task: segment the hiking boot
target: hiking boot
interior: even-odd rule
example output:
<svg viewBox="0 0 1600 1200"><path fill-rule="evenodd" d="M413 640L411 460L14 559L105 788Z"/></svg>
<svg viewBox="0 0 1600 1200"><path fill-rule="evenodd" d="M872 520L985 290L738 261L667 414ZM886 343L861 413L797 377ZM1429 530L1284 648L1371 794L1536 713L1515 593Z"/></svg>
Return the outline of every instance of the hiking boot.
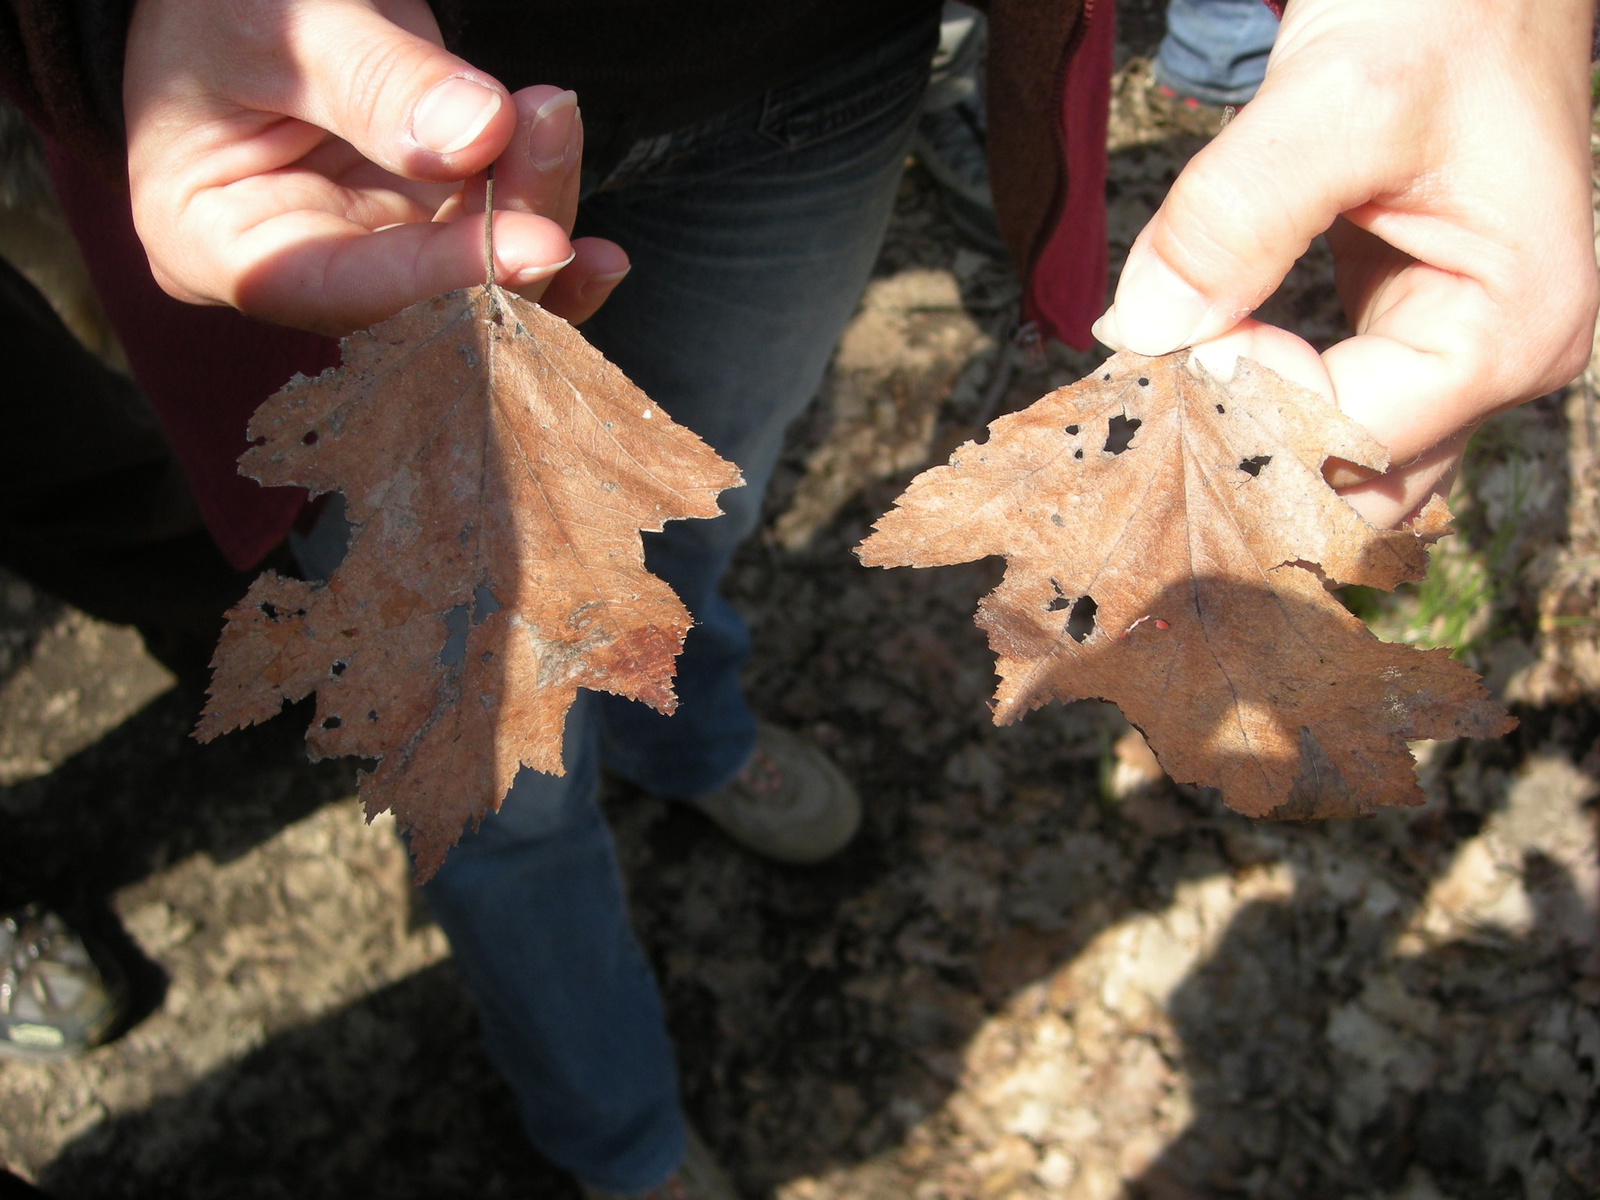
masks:
<svg viewBox="0 0 1600 1200"><path fill-rule="evenodd" d="M664 1183L650 1190L625 1193L602 1190L579 1181L585 1200L739 1200L738 1194L708 1148L691 1127L687 1132L687 1147L683 1163Z"/></svg>
<svg viewBox="0 0 1600 1200"><path fill-rule="evenodd" d="M103 1038L123 1015L127 994L126 980L109 960L97 961L80 935L73 931L58 915L34 903L0 917L0 1056L36 1060L56 1060L83 1052Z"/></svg>
<svg viewBox="0 0 1600 1200"><path fill-rule="evenodd" d="M860 823L860 801L854 788L825 753L784 729L762 723L758 730L756 747L746 765L732 781L712 794L689 801L739 844L759 854L783 862L799 864L816 863L838 852L852 839Z"/></svg>

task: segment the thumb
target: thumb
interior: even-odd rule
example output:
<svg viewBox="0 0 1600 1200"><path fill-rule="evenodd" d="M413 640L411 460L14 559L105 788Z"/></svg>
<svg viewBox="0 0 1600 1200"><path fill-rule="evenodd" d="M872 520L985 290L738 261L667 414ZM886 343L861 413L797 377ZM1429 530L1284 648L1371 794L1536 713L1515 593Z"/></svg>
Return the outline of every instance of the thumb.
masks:
<svg viewBox="0 0 1600 1200"><path fill-rule="evenodd" d="M1317 144L1308 126L1320 123L1314 108L1308 120L1297 120L1294 97L1266 88L1179 174L1162 205L1131 247L1117 287L1114 304L1094 326L1095 337L1109 346L1148 355L1160 355L1225 333L1273 293L1314 237L1325 230L1339 213L1360 202L1351 195L1362 165Z"/></svg>
<svg viewBox="0 0 1600 1200"><path fill-rule="evenodd" d="M455 181L485 168L507 144L516 126L516 113L510 94L498 81L442 48L432 14L421 1L386 4L384 14L364 2L287 5L280 59L264 81L276 94L270 107L338 135L370 161L406 178Z"/></svg>

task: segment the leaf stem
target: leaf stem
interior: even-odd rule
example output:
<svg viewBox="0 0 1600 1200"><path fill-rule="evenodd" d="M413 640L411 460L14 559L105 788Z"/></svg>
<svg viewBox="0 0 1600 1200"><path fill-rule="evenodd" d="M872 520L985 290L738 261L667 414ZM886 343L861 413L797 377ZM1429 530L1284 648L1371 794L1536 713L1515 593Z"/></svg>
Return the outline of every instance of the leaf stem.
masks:
<svg viewBox="0 0 1600 1200"><path fill-rule="evenodd" d="M492 216L493 211L494 165L492 162L487 168L485 198L484 252L485 272L485 288L492 288L495 283Z"/></svg>

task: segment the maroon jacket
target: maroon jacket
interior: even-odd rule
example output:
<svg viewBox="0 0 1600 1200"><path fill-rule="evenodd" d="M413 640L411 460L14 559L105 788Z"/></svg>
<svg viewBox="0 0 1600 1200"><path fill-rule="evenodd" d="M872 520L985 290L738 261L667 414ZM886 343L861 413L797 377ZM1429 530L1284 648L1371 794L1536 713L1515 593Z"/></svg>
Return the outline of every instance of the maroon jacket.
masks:
<svg viewBox="0 0 1600 1200"><path fill-rule="evenodd" d="M270 326L226 309L185 306L159 291L134 233L126 194L123 138L106 114L117 102L84 69L83 11L125 13L129 5L88 0L14 0L0 12L0 86L45 132L52 176L99 292L141 387L162 420L214 537L232 564L251 567L283 538L306 505L299 489L263 489L234 470L249 414L296 371L313 375L338 362L337 344L315 335ZM1043 334L1085 349L1092 344L1089 326L1106 304L1105 139L1113 45L1113 0L989 0L989 149L997 218L1012 257L1026 282L1022 308Z"/></svg>

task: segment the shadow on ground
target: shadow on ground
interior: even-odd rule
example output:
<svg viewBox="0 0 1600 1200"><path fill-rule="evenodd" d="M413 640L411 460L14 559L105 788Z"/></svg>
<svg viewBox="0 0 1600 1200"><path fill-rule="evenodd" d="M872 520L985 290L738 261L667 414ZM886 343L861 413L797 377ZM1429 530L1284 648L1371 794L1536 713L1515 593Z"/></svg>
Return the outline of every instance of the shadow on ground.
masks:
<svg viewBox="0 0 1600 1200"><path fill-rule="evenodd" d="M444 964L417 973L315 1023L286 1032L176 1096L158 1100L138 1113L99 1126L56 1157L41 1182L61 1197L267 1198L289 1196L577 1196L565 1179L539 1160L520 1138L509 1095L478 1049L470 1004L451 966Z"/></svg>

